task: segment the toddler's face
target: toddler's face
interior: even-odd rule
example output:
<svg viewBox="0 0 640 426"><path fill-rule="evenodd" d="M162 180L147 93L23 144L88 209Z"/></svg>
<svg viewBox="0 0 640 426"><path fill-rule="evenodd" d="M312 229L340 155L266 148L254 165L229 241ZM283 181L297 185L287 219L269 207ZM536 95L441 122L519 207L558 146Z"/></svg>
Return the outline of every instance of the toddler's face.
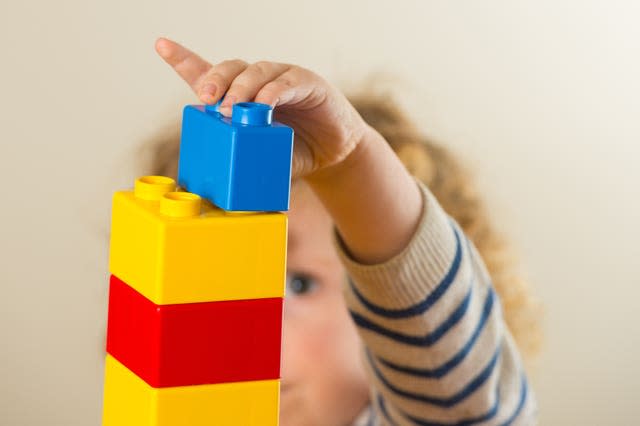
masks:
<svg viewBox="0 0 640 426"><path fill-rule="evenodd" d="M292 187L289 227L287 290L284 312L280 419L282 426L336 426L348 424L366 404L368 399L368 389L367 380L360 359L360 346L355 328L346 309L342 294L345 272L335 252L332 242L332 223L329 215L307 185L297 181Z"/></svg>

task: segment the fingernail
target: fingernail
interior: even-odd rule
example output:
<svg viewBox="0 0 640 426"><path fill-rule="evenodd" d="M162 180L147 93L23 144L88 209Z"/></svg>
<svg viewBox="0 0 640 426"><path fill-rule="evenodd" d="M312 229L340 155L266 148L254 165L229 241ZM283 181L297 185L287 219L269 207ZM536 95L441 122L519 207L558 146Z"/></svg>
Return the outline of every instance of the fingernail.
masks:
<svg viewBox="0 0 640 426"><path fill-rule="evenodd" d="M202 89L200 93L200 97L210 99L214 97L217 89L216 85L212 84L206 84Z"/></svg>

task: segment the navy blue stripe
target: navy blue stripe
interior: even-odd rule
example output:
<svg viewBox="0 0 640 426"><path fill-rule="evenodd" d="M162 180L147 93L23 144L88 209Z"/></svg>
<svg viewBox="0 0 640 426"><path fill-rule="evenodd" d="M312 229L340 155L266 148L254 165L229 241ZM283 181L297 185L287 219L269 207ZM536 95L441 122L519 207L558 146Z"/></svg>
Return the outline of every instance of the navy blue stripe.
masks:
<svg viewBox="0 0 640 426"><path fill-rule="evenodd" d="M422 314L432 307L444 294L454 281L460 267L462 256L462 250L459 233L452 224L452 229L456 239L456 252L451 267L445 276L435 289L423 300L416 304L407 308L397 309L389 309L374 304L365 298L357 289L350 279L349 282L351 288L358 299L368 310L378 315L388 318L405 318Z"/></svg>
<svg viewBox="0 0 640 426"><path fill-rule="evenodd" d="M490 420L497 415L500 407L500 391L497 387L496 392L495 401L492 407L486 413L476 417L464 419L454 422L449 422L445 423L428 420L411 416L398 409L399 412L406 418L410 420L415 424L421 426L470 426ZM499 426L510 426L521 412L526 402L528 394L528 386L525 373L522 373L522 383L520 391L520 399L515 411L509 418ZM387 410L385 402L381 395L378 395L377 401L385 418L392 424L394 424Z"/></svg>
<svg viewBox="0 0 640 426"><path fill-rule="evenodd" d="M523 372L521 380L522 382L520 393L520 399L516 410L508 420L501 424L501 426L507 426L511 425L514 420L515 420L522 410L525 404L527 398L528 392L528 385L526 376Z"/></svg>
<svg viewBox="0 0 640 426"><path fill-rule="evenodd" d="M383 398L379 393L378 396L377 401L381 411L388 423L392 425L392 426L396 426L396 424L391 418L387 410L385 402Z"/></svg>
<svg viewBox="0 0 640 426"><path fill-rule="evenodd" d="M356 325L399 342L414 346L428 347L433 345L441 338L454 326L462 319L468 310L472 296L473 286L471 285L465 297L458 306L443 323L442 323L432 332L422 336L414 336L394 331L371 321L365 317L355 312L350 310L350 313Z"/></svg>
<svg viewBox="0 0 640 426"><path fill-rule="evenodd" d="M478 375L463 389L453 396L446 398L435 397L427 395L410 392L399 388L392 384L381 372L376 366L369 354L369 362L377 378L390 390L394 393L404 398L427 403L440 407L449 408L463 401L478 389L488 380L495 368L501 352L502 344L499 344L494 353L490 361Z"/></svg>
<svg viewBox="0 0 640 426"><path fill-rule="evenodd" d="M450 423L436 422L406 415L411 421L420 426L472 426L472 425L485 422L495 417L499 413L500 401L499 392L496 391L495 401L492 407L485 413L479 416L464 419Z"/></svg>
<svg viewBox="0 0 640 426"><path fill-rule="evenodd" d="M415 424L421 426L469 426L487 421L493 418L498 412L500 403L499 392L496 392L496 395L494 405L484 414L476 417L465 419L451 423L446 423L431 421L411 416L405 413L402 413L403 416L411 421ZM393 423L388 414L384 400L381 396L378 396L378 403L381 407L381 410L389 422L393 424Z"/></svg>
<svg viewBox="0 0 640 426"><path fill-rule="evenodd" d="M494 301L494 294L493 289L488 296L484 306L482 316L471 337L461 350L450 359L440 366L434 369L422 369L412 368L393 363L379 357L376 358L380 363L391 369L408 374L425 378L440 378L446 375L454 368L462 362L471 351L488 321L487 320L491 312Z"/></svg>

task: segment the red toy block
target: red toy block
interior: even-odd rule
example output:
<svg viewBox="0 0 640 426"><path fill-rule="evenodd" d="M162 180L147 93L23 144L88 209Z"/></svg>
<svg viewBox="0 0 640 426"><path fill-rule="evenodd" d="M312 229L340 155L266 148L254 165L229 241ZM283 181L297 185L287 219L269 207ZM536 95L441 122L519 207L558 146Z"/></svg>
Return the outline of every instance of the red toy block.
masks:
<svg viewBox="0 0 640 426"><path fill-rule="evenodd" d="M280 377L281 332L283 298L273 298L164 305L156 305L112 274L110 284L107 342L107 352L127 367L151 386L155 388L231 382L276 379Z"/></svg>

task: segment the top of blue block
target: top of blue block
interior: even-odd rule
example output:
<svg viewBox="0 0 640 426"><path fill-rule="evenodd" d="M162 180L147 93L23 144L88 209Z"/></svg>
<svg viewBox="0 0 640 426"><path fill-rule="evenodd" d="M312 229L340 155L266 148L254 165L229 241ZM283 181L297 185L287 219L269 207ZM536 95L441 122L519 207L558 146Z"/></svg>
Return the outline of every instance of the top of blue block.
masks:
<svg viewBox="0 0 640 426"><path fill-rule="evenodd" d="M234 123L255 126L267 126L271 124L273 108L270 106L265 104L249 102L245 102L234 104L232 110L232 122Z"/></svg>
<svg viewBox="0 0 640 426"><path fill-rule="evenodd" d="M234 124L239 124L251 126L271 126L273 109L270 105L252 102L242 102L233 104L231 122ZM205 105L205 111L209 113L215 113L219 114L219 108L222 100L213 105Z"/></svg>

